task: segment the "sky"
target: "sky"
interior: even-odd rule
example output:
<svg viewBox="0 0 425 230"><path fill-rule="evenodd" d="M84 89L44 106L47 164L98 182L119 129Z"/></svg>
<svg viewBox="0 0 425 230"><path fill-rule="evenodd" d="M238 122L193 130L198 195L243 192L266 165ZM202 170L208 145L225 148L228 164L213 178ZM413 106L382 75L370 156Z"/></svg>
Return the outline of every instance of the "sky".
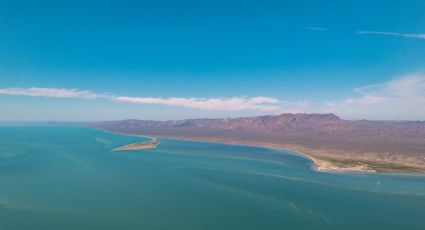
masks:
<svg viewBox="0 0 425 230"><path fill-rule="evenodd" d="M0 0L0 121L86 121L132 119L166 120L171 119L236 117L286 113L333 113L345 119L400 120L425 120L425 1L364 1L271 1L267 0L199 1L125 1L42 1Z"/></svg>

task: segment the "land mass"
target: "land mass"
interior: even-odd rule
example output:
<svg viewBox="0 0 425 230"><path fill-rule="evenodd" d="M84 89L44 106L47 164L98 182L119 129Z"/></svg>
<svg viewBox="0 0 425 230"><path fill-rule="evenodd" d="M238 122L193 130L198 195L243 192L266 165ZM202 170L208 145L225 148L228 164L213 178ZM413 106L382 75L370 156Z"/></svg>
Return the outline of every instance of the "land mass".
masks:
<svg viewBox="0 0 425 230"><path fill-rule="evenodd" d="M395 172L425 172L425 121L392 121L344 120L333 114L286 114L264 116L218 119L194 119L163 121L141 120L132 119L128 120L99 122L89 125L106 130L129 134L144 135L191 140L219 142L288 149L304 154L315 162L317 170L330 171L362 171Z"/></svg>
<svg viewBox="0 0 425 230"><path fill-rule="evenodd" d="M161 143L157 140L155 139L151 141L139 142L127 145L117 148L113 149L113 151L133 150L151 149L156 148L159 143Z"/></svg>

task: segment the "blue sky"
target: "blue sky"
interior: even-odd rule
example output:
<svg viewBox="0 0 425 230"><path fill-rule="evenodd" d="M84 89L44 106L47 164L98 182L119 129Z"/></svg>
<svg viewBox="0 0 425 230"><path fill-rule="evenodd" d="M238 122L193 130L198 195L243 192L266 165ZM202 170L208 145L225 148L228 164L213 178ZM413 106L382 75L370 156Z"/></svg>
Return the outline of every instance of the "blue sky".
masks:
<svg viewBox="0 0 425 230"><path fill-rule="evenodd" d="M425 119L425 86L425 1L293 1L136 1L53 1L0 1L0 120L103 120L133 118L148 119L173 119L203 117L225 117L246 116L287 112L332 112L346 119Z"/></svg>

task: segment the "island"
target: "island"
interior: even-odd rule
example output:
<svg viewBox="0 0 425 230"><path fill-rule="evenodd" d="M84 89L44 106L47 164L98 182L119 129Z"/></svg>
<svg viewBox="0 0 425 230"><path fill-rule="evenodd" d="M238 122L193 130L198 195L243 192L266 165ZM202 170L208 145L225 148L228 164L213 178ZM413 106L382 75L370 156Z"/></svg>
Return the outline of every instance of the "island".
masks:
<svg viewBox="0 0 425 230"><path fill-rule="evenodd" d="M113 151L118 151L135 150L152 149L156 148L159 144L160 143L158 139L152 139L154 140L141 142L134 143L117 148L113 149Z"/></svg>

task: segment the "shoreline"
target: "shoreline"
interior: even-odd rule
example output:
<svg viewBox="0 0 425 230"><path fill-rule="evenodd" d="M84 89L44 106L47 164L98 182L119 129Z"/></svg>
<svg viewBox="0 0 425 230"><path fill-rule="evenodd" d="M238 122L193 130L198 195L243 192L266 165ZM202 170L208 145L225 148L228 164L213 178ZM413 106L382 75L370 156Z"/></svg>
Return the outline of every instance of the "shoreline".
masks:
<svg viewBox="0 0 425 230"><path fill-rule="evenodd" d="M265 148L273 149L278 150L290 151L310 160L313 164L311 168L315 171L320 172L348 173L375 173L378 171L364 167L340 167L329 162L323 160L317 159L310 155L302 151L293 148L274 145L275 144L257 144L240 141L228 140L213 138L199 138L183 137L169 136L155 135L133 134L125 133L106 130L101 129L99 130L106 131L112 133L131 136L149 138L153 140L157 140L160 138L179 140L187 141L202 142L211 143L226 144L246 146ZM122 148L133 144L130 144L119 148ZM115 151L118 149L114 149Z"/></svg>
<svg viewBox="0 0 425 230"><path fill-rule="evenodd" d="M235 140L220 138L176 136L158 135L148 135L152 137L201 142L238 145L265 148L288 151L295 153L312 161L313 165L312 170L319 172L342 173L392 173L411 174L411 173L424 175L425 169L421 167L416 167L400 163L396 163L385 161L369 161L351 158L343 158L328 156L324 155L320 156L320 152L300 146L294 145L247 141L241 140ZM146 136L145 134L140 136Z"/></svg>
<svg viewBox="0 0 425 230"><path fill-rule="evenodd" d="M100 131L109 133L113 134L117 134L129 136L146 138L151 139L147 141L137 142L129 144L119 147L112 149L112 151L119 151L134 150L153 149L157 147L160 144L159 137L149 136L151 135L145 135L131 134L120 132L111 131L99 128L93 128ZM150 147L142 147L142 145L146 145L147 144L154 144L154 146ZM140 149L139 147L132 148L130 147L134 146L136 145L140 145Z"/></svg>
<svg viewBox="0 0 425 230"><path fill-rule="evenodd" d="M304 158L309 159L313 163L311 169L318 172L346 173L376 173L377 171L364 166L358 166L342 167L335 165L330 162L324 160L318 159L302 151L293 148L275 145L276 144L257 144L240 141L224 140L218 140L213 138L209 139L199 138L177 137L171 136L158 136L154 135L149 137L151 137L171 139L176 140L189 141L210 143L225 144L245 146L254 147L265 148L277 150L282 150L292 152ZM145 134L140 136L146 136Z"/></svg>
<svg viewBox="0 0 425 230"><path fill-rule="evenodd" d="M150 141L138 142L122 146L111 150L114 151L123 151L136 150L153 149L157 147L160 143L160 141L156 139L154 139Z"/></svg>
<svg viewBox="0 0 425 230"><path fill-rule="evenodd" d="M421 174L425 173L425 169L404 164L385 161L369 161L352 158L343 158L324 155L320 156L321 152L310 149L300 146L284 144L279 144L263 142L254 142L250 141L208 137L176 136L172 135L138 134L125 133L101 129L100 130L112 133L131 136L149 138L153 140L160 138L200 142L214 143L238 145L265 148L288 151L295 153L302 157L309 159L312 163L311 169L318 172L341 173L400 173L404 174L415 173Z"/></svg>

